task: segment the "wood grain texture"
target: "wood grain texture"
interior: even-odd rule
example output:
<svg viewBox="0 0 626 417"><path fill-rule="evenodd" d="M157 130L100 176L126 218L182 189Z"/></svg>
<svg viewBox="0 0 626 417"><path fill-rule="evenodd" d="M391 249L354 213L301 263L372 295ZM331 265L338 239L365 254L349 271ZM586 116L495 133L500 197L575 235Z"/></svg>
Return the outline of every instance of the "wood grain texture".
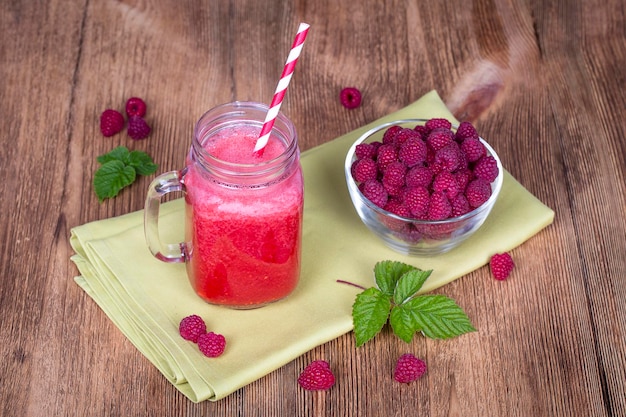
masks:
<svg viewBox="0 0 626 417"><path fill-rule="evenodd" d="M0 416L233 416L416 416L626 416L626 144L623 117L626 112L626 5L623 0L523 1L488 0L432 2L389 0L336 1L214 0L201 2L166 0L52 0L41 2L20 0L0 2L1 199L0 250ZM458 119L471 120L498 152L506 168L530 191L557 212L554 224L511 252L517 264L513 277L504 283L493 280L486 266L436 291L454 298L468 312L478 332L444 342L417 338L409 345L396 339L388 329L357 350L351 333L325 344L218 402L192 403L179 393L133 346L71 279L78 273L70 260L69 231L77 225L142 209L149 178L143 178L112 200L99 204L91 187L97 156L120 144L153 154L162 172L182 167L195 121L210 107L233 100L270 101L297 26L303 20L312 26L282 109L297 125L302 150L314 147L406 105L435 88ZM124 134L102 138L97 117L107 107L121 109L128 96L142 96L148 104L147 120L155 129L148 140L133 142ZM331 362L338 382L329 392L304 392L295 382L302 367L320 357ZM429 368L426 378L407 386L392 383L392 369L398 355L411 351L427 361ZM354 85L364 93L361 108L345 110L337 99L341 88Z"/></svg>

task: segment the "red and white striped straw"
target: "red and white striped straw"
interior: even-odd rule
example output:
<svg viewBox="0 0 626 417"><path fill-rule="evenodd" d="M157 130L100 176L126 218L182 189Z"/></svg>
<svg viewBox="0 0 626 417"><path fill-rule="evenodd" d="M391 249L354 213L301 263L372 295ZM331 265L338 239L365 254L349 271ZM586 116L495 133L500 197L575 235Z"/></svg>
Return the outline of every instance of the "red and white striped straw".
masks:
<svg viewBox="0 0 626 417"><path fill-rule="evenodd" d="M293 74L296 63L301 51L310 26L305 23L300 23L299 27L276 89L258 139L255 145L254 152L262 153L269 140L272 128L275 120L278 115L286 90Z"/></svg>

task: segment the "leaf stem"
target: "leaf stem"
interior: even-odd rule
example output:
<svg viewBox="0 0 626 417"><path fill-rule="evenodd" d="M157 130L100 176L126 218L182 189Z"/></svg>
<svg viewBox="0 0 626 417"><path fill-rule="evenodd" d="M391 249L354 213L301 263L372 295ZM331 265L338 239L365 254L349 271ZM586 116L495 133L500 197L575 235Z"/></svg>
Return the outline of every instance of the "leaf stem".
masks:
<svg viewBox="0 0 626 417"><path fill-rule="evenodd" d="M337 283L345 284L358 288L362 290L366 290L366 288L362 286L348 281L342 280L336 280Z"/></svg>

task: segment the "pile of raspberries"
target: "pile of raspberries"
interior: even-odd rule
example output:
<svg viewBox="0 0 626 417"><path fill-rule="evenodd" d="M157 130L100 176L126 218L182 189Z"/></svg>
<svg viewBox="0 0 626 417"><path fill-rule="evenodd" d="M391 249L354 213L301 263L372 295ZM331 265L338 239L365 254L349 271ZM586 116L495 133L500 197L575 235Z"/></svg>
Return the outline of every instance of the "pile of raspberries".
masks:
<svg viewBox="0 0 626 417"><path fill-rule="evenodd" d="M356 158L351 167L351 173L362 194L378 207L404 218L422 220L443 220L464 215L485 203L492 194L491 184L499 174L498 162L487 151L473 125L468 122L462 122L454 133L450 120L439 118L434 118L414 128L409 128L393 125L386 130L381 141L358 144L355 150Z"/></svg>

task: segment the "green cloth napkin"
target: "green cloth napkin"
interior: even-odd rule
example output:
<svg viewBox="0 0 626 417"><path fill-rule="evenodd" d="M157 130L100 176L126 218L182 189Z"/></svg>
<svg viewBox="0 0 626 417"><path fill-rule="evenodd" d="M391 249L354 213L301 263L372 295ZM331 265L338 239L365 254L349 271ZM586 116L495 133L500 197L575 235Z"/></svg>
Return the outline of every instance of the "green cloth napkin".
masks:
<svg viewBox="0 0 626 417"><path fill-rule="evenodd" d="M152 257L144 241L142 211L79 226L72 229L70 242L76 254L71 258L82 274L74 279L137 348L154 364L171 383L192 401L218 400L280 367L315 347L352 330L351 307L358 289L335 281L341 278L367 287L373 286L373 266L378 261L387 259L403 261L434 272L424 286L424 291L430 291L485 265L492 253L511 250L552 222L554 213L526 190L507 173L500 196L490 216L479 231L461 246L445 254L429 258L409 257L390 250L363 225L351 203L345 182L343 167L347 150L360 133L381 122L405 118L453 117L436 92L432 91L411 105L370 124L301 154L305 185L304 231L301 279L296 291L284 300L256 310L232 310L207 304L196 296L188 282L184 265L163 263ZM178 334L179 320L193 313L204 318L210 330L224 335L227 340L226 352L219 358L205 358L195 344L184 340ZM162 205L160 223L164 241L182 241L184 202L180 199Z"/></svg>

